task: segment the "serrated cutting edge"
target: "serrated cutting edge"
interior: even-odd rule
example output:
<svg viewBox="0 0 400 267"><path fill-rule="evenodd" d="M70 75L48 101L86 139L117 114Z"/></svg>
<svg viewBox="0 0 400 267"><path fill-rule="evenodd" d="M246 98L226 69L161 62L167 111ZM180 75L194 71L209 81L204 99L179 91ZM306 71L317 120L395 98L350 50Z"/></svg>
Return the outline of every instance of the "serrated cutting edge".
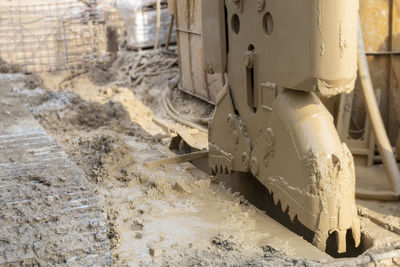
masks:
<svg viewBox="0 0 400 267"><path fill-rule="evenodd" d="M337 247L337 252L340 254L346 252L347 248L347 239L346 241L347 230L351 230L354 243L357 248L361 242L361 229L359 217L355 217L351 225L348 229L331 229L327 231L322 230L327 228L323 225L329 220L328 212L324 211L320 213L319 222L315 229L311 229L314 233L314 237L312 243L314 246L318 247L321 251L325 251L328 238L331 233L334 233L336 241ZM300 223L303 223L299 218L297 213L292 209L290 207L289 203L283 199L278 196L279 193L275 192L269 188L268 191L272 196L275 205L277 206L280 204L282 212L288 214L292 223L297 217Z"/></svg>

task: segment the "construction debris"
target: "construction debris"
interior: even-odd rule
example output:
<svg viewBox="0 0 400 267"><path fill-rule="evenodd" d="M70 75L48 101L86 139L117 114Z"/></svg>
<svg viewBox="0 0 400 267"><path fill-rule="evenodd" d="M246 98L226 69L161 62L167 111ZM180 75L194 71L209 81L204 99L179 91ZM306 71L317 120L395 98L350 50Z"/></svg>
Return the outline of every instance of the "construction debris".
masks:
<svg viewBox="0 0 400 267"><path fill-rule="evenodd" d="M158 256L162 255L162 250L158 249L151 248L150 247L149 252L152 257L160 257Z"/></svg>

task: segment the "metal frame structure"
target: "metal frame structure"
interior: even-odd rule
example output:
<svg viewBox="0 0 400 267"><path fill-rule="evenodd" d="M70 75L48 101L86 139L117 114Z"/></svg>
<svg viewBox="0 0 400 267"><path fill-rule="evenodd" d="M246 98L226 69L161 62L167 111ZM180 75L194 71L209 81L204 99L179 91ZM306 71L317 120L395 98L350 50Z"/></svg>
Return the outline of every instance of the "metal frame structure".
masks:
<svg viewBox="0 0 400 267"><path fill-rule="evenodd" d="M80 69L85 62L107 56L106 45L106 24L108 17L105 13L96 8L96 3L89 4L78 1L65 0L67 1L56 1L44 4L23 5L15 6L0 6L0 57L4 60L8 62L20 65L23 71L28 72L44 72L57 71L69 69Z"/></svg>

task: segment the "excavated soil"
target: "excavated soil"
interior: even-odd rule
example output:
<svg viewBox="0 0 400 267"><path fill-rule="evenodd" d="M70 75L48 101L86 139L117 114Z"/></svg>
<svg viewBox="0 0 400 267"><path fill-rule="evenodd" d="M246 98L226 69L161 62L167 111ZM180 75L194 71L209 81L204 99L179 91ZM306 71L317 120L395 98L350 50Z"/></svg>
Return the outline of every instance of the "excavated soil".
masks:
<svg viewBox="0 0 400 267"><path fill-rule="evenodd" d="M151 168L146 167L144 163L171 156L168 146L170 140L168 130L158 121L169 121L161 104L161 96L169 81L175 77L178 71L176 56L165 52L153 53L124 53L113 64L96 66L74 73L43 74L40 79L27 79L25 89L15 88L14 94L26 99L25 105L45 129L83 171L107 216L107 234L115 266L147 266L160 265L239 266L243 265L270 266L311 266L330 261L330 257L322 253L299 237L291 239L291 231L283 232L281 226L245 200L240 194L233 193L217 180L189 164L173 164ZM212 108L207 104L198 101L195 112L189 108L190 97L178 97L179 92L173 90L171 100L183 114L208 118ZM276 238L277 231L285 238ZM303 260L299 256L306 256L308 260Z"/></svg>
<svg viewBox="0 0 400 267"><path fill-rule="evenodd" d="M189 164L160 166L152 169L144 167L143 163L173 155L168 149L169 138L163 139L167 133L151 119L157 116L165 119L158 97L167 85L169 79L177 74L176 61L168 60L171 56L162 54L140 56L133 54L114 63L113 68L106 72L101 69L89 69L75 74L67 73L42 75L42 84L34 89L30 86L15 93L26 98L31 112L40 123L55 139L83 171L94 189L107 215L108 236L115 265L143 266L154 265L245 265L249 264L270 265L299 265L304 261L296 259L296 252L289 244L271 236L263 227L264 220L271 220L237 194L232 193L206 174ZM130 61L138 67L147 64L144 72L151 72L155 65L163 64L169 68L155 77L145 75L139 83L132 78L132 70L126 62ZM205 109L202 115L209 116L209 110ZM139 56L142 63L135 63Z"/></svg>

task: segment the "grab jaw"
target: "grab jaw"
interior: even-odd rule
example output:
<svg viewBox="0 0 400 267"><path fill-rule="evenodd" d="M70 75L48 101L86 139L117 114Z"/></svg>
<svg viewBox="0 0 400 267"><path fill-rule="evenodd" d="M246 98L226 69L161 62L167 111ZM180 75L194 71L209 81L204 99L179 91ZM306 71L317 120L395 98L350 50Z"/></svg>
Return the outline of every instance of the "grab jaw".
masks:
<svg viewBox="0 0 400 267"><path fill-rule="evenodd" d="M353 158L346 145L342 144L333 123L333 118L319 98L350 92L353 88L357 69L357 32L358 0L290 0L276 1L268 0L254 1L202 0L203 45L206 70L210 73L226 73L226 84L217 97L215 113L209 127L209 164L214 172L229 173L235 171L250 172L270 191L276 203L280 203L283 211L288 213L292 220L296 218L304 225L315 233L313 244L325 251L328 235L336 235L338 253L346 252L346 235L350 229L356 246L360 244L361 231L355 204L355 178Z"/></svg>

